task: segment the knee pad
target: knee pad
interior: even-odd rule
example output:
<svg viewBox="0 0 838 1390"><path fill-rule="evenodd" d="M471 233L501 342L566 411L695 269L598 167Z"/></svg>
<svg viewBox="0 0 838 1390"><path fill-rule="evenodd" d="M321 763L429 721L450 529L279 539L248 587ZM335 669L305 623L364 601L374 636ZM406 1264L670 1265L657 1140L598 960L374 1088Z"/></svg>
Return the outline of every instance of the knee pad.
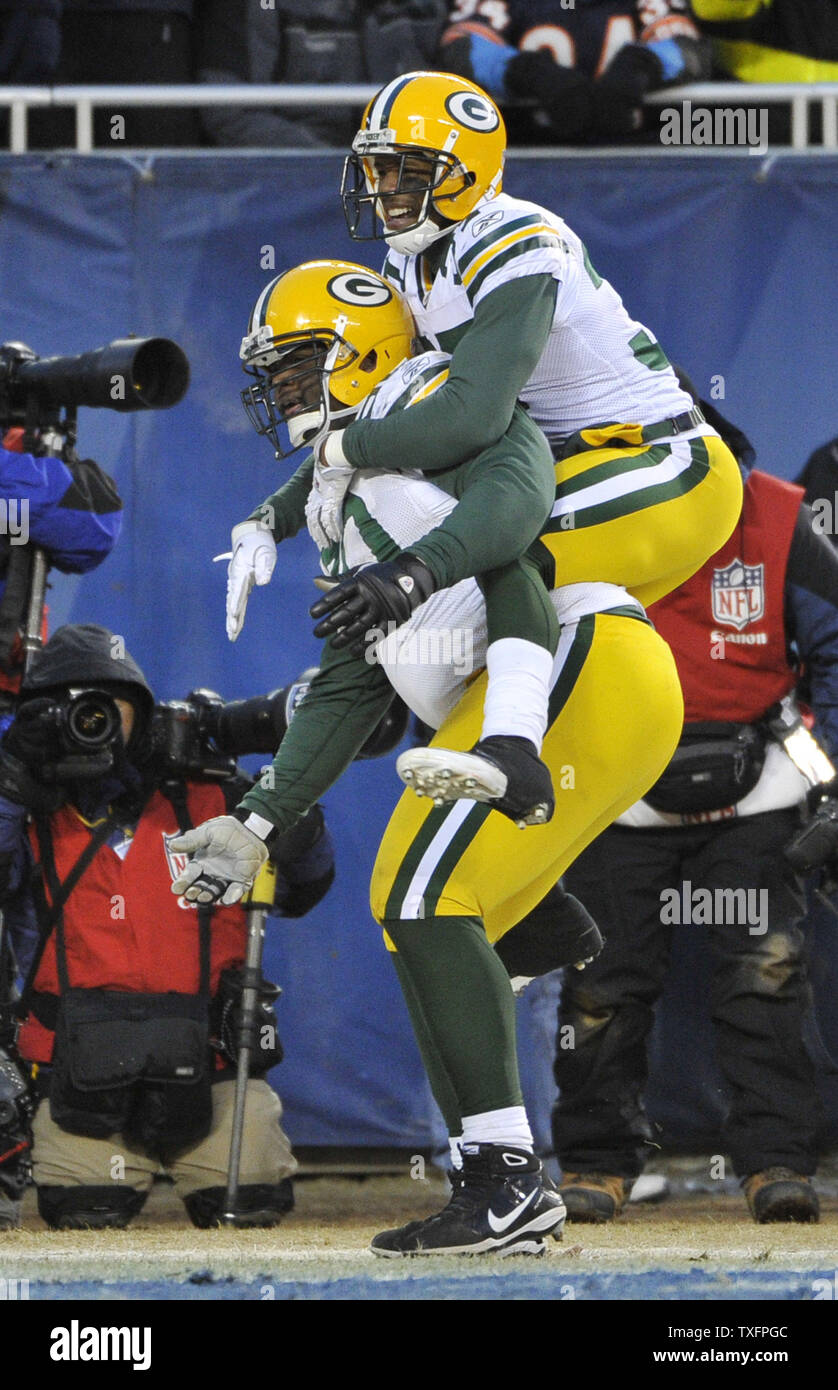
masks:
<svg viewBox="0 0 838 1390"><path fill-rule="evenodd" d="M268 1227L278 1225L283 1216L294 1208L294 1189L289 1177L276 1184L252 1184L239 1187L236 1202L235 1228ZM210 1187L196 1190L183 1199L189 1218L197 1228L206 1229L222 1225L226 1187Z"/></svg>
<svg viewBox="0 0 838 1390"><path fill-rule="evenodd" d="M38 1185L37 1190L38 1211L42 1218L52 1229L69 1230L123 1228L141 1211L147 1195L129 1187L104 1186L66 1186Z"/></svg>

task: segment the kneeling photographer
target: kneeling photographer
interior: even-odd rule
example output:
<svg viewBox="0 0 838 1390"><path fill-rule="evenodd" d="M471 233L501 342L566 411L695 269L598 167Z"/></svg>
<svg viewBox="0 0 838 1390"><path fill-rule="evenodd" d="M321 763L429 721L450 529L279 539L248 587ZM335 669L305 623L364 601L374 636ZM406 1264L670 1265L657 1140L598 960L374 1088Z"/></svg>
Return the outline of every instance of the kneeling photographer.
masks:
<svg viewBox="0 0 838 1390"><path fill-rule="evenodd" d="M26 980L19 1005L18 1054L32 1069L35 1106L32 1154L40 1215L52 1228L121 1227L139 1212L161 1166L170 1174L195 1226L217 1225L227 1209L225 1199L236 1086L234 1069L244 1046L249 1052L246 1123L240 1145L235 1225L273 1226L294 1203L290 1178L297 1165L280 1125L281 1103L263 1075L282 1058L271 1003L279 990L255 974L248 951L247 907L195 908L169 891L182 865L171 843L188 828L237 804L245 782L232 754L273 750L285 731L285 694L226 705L206 691L185 702L157 706L141 671L118 638L100 626L61 627L32 661L24 680L17 717L0 743L0 900ZM273 849L279 887L271 911L300 916L322 899L334 876L332 847L319 806Z"/></svg>

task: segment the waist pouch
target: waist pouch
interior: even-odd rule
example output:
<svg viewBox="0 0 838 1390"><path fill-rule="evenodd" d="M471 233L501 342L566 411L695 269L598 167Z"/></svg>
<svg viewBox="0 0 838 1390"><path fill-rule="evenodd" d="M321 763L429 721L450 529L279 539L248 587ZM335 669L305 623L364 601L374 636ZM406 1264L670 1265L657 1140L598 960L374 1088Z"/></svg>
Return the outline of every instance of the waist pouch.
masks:
<svg viewBox="0 0 838 1390"><path fill-rule="evenodd" d="M715 722L703 722L686 725L677 749L665 771L643 799L656 810L668 813L688 813L719 810L738 803L756 786L765 763L766 735L758 725Z"/></svg>
<svg viewBox="0 0 838 1390"><path fill-rule="evenodd" d="M93 1138L106 1138L119 1130L135 1146L155 1150L164 1142L168 1152L196 1143L209 1132L212 1116L208 999L200 994L140 994L97 989L68 988L59 999L50 1090L50 1111L53 1122L68 1132Z"/></svg>

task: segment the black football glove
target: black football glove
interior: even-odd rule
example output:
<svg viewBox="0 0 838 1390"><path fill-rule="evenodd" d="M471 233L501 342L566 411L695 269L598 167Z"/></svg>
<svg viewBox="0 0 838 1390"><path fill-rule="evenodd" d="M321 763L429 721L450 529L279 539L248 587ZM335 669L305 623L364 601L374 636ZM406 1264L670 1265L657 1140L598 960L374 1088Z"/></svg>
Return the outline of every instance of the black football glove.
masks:
<svg viewBox="0 0 838 1390"><path fill-rule="evenodd" d="M319 620L313 634L320 639L330 637L335 648L351 647L359 655L364 653L364 637L373 630L386 629L389 622L398 627L409 619L412 614L436 589L436 582L430 570L418 557L405 553L396 560L369 565L344 578L310 609L311 616Z"/></svg>

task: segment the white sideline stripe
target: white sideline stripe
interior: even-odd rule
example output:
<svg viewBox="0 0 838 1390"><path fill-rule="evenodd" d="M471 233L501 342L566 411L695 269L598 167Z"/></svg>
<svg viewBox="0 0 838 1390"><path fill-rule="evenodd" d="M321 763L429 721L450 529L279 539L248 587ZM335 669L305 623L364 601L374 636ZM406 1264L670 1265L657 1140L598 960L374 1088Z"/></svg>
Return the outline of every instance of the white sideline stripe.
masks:
<svg viewBox="0 0 838 1390"><path fill-rule="evenodd" d="M416 920L424 918L424 893L430 879L451 841L478 803L470 800L459 800L454 805L430 843L418 865L407 888L401 905L400 918L404 920Z"/></svg>
<svg viewBox="0 0 838 1390"><path fill-rule="evenodd" d="M692 464L691 452L686 458L677 456L674 449L669 457L653 468L638 469L577 491L555 503L550 516L555 517L565 513L578 512L601 503L675 479Z"/></svg>

